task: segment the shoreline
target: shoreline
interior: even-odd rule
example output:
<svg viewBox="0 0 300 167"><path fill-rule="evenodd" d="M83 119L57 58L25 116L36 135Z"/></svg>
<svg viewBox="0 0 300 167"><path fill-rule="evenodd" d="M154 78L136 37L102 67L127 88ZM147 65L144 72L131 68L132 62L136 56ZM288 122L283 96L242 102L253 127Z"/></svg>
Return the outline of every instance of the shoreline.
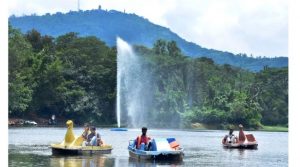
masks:
<svg viewBox="0 0 300 167"><path fill-rule="evenodd" d="M228 130L229 126L237 130L238 128L237 126L231 125L220 125L214 124L216 125L211 125L200 123L192 123L190 127L180 128L175 129L171 128L158 128L161 129L179 130L192 131L198 131L217 130ZM47 123L47 120L41 121L36 121L39 122L35 125L25 124L24 125L25 119L17 118L10 118L9 121L8 128L28 127L46 127L44 128L53 127L61 128L65 127L65 124L60 121L56 124L52 125ZM275 126L261 125L263 126L258 129L250 128L244 128L245 131L255 131L274 132L289 132L288 127L284 126ZM102 128L118 128L116 124L110 124L104 125L96 124L93 126L96 126ZM78 127L82 127L84 125L79 124L74 126ZM154 129L159 129L157 128L152 128L150 125L149 128ZM12 121L16 122L12 125L11 123ZM128 128L126 127L119 127L122 128ZM19 123L19 122L23 122L23 123Z"/></svg>
<svg viewBox="0 0 300 167"><path fill-rule="evenodd" d="M253 131L270 132L289 132L287 127L281 126L264 126L263 128L255 130L251 129L243 129L246 131ZM226 131L228 129L222 129L198 128L180 128L176 129L162 128L150 128L154 130L156 129L167 130L176 130L189 131L193 131L197 132L206 131L224 130ZM25 125L21 125L19 126L8 126L8 130L10 128L36 128L34 127L41 128L65 128L65 126L59 125L41 125L35 126ZM112 128L116 128L115 126L105 125L100 125L96 127L99 128L105 128L109 129ZM135 128L127 128L130 129L137 129ZM79 129L82 126L78 126ZM121 128L125 128L127 127L123 127Z"/></svg>

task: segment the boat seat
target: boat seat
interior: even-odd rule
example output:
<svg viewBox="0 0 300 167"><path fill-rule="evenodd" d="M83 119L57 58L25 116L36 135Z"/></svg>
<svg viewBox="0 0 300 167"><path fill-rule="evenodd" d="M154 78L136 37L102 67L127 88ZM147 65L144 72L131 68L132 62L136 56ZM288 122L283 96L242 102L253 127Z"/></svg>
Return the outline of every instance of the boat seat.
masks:
<svg viewBox="0 0 300 167"><path fill-rule="evenodd" d="M179 145L179 144L176 140L175 138L167 138L168 143L169 141L170 146L172 149L176 149Z"/></svg>
<svg viewBox="0 0 300 167"><path fill-rule="evenodd" d="M179 147L179 143L176 141L172 141L174 142L169 143L171 148L175 149L175 148Z"/></svg>
<svg viewBox="0 0 300 167"><path fill-rule="evenodd" d="M166 138L158 138L154 139L155 141L157 151L170 151L172 150L168 141Z"/></svg>
<svg viewBox="0 0 300 167"><path fill-rule="evenodd" d="M251 134L247 134L245 135L249 143L250 142L255 142L256 141L255 137Z"/></svg>

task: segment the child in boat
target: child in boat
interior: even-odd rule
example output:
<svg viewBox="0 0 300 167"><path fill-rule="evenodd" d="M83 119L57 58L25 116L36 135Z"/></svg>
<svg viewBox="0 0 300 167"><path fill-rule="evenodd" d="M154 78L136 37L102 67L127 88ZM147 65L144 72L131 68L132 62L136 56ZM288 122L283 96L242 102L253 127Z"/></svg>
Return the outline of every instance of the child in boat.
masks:
<svg viewBox="0 0 300 167"><path fill-rule="evenodd" d="M229 130L229 134L224 136L226 137L223 138L223 143L230 143L235 144L233 143L238 143L238 140L237 135L236 137L233 133L234 130L231 128Z"/></svg>
<svg viewBox="0 0 300 167"><path fill-rule="evenodd" d="M140 149L140 148L143 142L145 146L145 150L149 150L151 146L151 141L150 143L151 138L150 137L146 135L147 131L147 128L146 127L142 127L142 135L137 137L135 141L135 143L136 149Z"/></svg>
<svg viewBox="0 0 300 167"><path fill-rule="evenodd" d="M102 142L101 143L101 138L99 133L96 132L96 129L93 125L90 129L91 133L89 135L88 133L87 140L85 143L86 146L100 146Z"/></svg>

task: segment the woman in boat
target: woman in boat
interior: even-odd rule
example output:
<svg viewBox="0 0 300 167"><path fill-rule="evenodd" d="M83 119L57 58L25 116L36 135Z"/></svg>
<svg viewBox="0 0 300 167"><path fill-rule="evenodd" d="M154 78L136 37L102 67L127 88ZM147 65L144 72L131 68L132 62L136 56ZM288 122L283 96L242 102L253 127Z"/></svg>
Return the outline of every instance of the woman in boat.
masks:
<svg viewBox="0 0 300 167"><path fill-rule="evenodd" d="M238 143L238 139L237 136L234 135L233 132L234 131L233 128L231 128L229 130L229 134L224 136L226 137L223 138L223 143L230 143L235 144L233 143Z"/></svg>
<svg viewBox="0 0 300 167"><path fill-rule="evenodd" d="M88 123L85 123L84 126L84 130L82 134L82 139L83 137L84 141L86 141L89 133L90 133L89 129L90 127Z"/></svg>
<svg viewBox="0 0 300 167"><path fill-rule="evenodd" d="M87 123L85 123L84 126L84 130L81 136L83 139L82 146L86 146L86 142L89 134L90 132L90 125Z"/></svg>
<svg viewBox="0 0 300 167"><path fill-rule="evenodd" d="M140 148L143 142L145 146L145 150L149 150L151 146L151 141L150 143L151 138L148 136L147 136L146 132L147 134L147 129L146 127L142 127L142 135L138 136L135 141L135 143L136 149L140 149Z"/></svg>

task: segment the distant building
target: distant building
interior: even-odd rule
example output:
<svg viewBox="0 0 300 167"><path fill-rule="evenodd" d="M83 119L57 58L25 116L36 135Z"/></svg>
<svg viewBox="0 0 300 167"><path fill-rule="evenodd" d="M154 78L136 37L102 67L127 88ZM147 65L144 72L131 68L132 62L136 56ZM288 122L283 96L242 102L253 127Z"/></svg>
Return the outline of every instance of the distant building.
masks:
<svg viewBox="0 0 300 167"><path fill-rule="evenodd" d="M99 5L98 8L98 10L101 10L101 5Z"/></svg>

